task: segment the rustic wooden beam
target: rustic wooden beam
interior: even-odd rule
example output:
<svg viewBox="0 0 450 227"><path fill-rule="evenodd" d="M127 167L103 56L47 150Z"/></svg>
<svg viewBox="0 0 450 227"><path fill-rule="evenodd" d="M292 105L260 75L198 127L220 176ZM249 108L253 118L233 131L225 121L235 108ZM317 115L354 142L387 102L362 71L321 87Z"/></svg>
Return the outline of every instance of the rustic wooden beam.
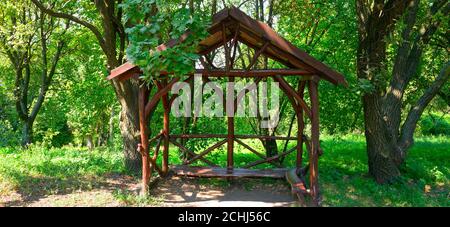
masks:
<svg viewBox="0 0 450 227"><path fill-rule="evenodd" d="M156 161L156 160L159 154L160 147L162 140L162 136L160 136L155 146L154 154L153 155L152 159L155 163Z"/></svg>
<svg viewBox="0 0 450 227"><path fill-rule="evenodd" d="M189 149L185 147L179 143L174 139L170 139L169 141L173 144L178 147L185 153L187 153L191 155L192 156L196 156L197 154ZM205 163L209 165L210 166L217 166L217 165L210 161L202 157L201 157L198 159Z"/></svg>
<svg viewBox="0 0 450 227"><path fill-rule="evenodd" d="M192 73L185 74L187 75L199 74L214 77L244 77L242 78L249 77L265 77L278 75L287 76L302 76L300 80L312 80L314 73L303 69L264 69L260 70L254 69L256 70L239 69L229 70L229 71L218 69L210 63L208 63L211 68L210 70L204 69L197 69ZM165 71L161 71L160 74L163 75L172 75L173 73Z"/></svg>
<svg viewBox="0 0 450 227"><path fill-rule="evenodd" d="M212 65L209 63L205 62L205 59L207 59L206 56L200 56L199 61L200 59L200 62L202 65L205 71L208 72L212 69Z"/></svg>
<svg viewBox="0 0 450 227"><path fill-rule="evenodd" d="M148 140L149 145L150 144L161 137L163 134L163 132L158 133L156 136L155 136L152 138Z"/></svg>
<svg viewBox="0 0 450 227"><path fill-rule="evenodd" d="M208 64L209 65L211 70L213 69L217 69L219 68L215 66L213 62L213 59L208 58L207 55L202 55L205 56L205 59Z"/></svg>
<svg viewBox="0 0 450 227"><path fill-rule="evenodd" d="M234 137L242 139L263 139L280 140L294 140L297 138L295 137L277 136L258 135L257 135L237 135Z"/></svg>
<svg viewBox="0 0 450 227"><path fill-rule="evenodd" d="M150 113L159 101L162 96L168 93L171 88L174 84L180 80L180 78L179 77L175 77L163 88L162 89L158 89L158 91L146 105L145 108L145 117L148 117Z"/></svg>
<svg viewBox="0 0 450 227"><path fill-rule="evenodd" d="M227 139L224 139L210 147L206 149L202 152L196 155L190 159L185 162L184 164L188 165L201 158L215 149L221 146L227 142Z"/></svg>
<svg viewBox="0 0 450 227"><path fill-rule="evenodd" d="M302 76L306 81L312 78L308 75L312 75L311 72L299 69L277 69L255 70L243 70L241 69L231 70L227 72L223 70L213 70L197 69L194 74L206 75L210 77L244 77L242 78L249 77L266 77L279 75L288 76Z"/></svg>
<svg viewBox="0 0 450 227"><path fill-rule="evenodd" d="M169 138L182 138L186 139L195 138L227 138L227 135L225 134L173 134L169 136L171 137Z"/></svg>
<svg viewBox="0 0 450 227"><path fill-rule="evenodd" d="M297 196L301 205L304 206L306 205L305 200L305 195L308 195L308 190L307 192L306 185L304 179L298 176L297 173L297 169L295 168L286 172L286 178L289 183L290 183L291 187L291 192Z"/></svg>
<svg viewBox="0 0 450 227"><path fill-rule="evenodd" d="M307 67L312 68L297 59L296 57L275 45L271 44L270 47L273 53L273 54L268 53L264 53L269 57L284 64L289 67L295 67L294 63L295 65L301 65L306 68ZM246 35L259 43L260 43L264 42L260 40L267 40L267 37L261 36L257 34L254 33L251 28L249 28L239 23L240 25L240 32L244 33ZM238 40L251 48L256 50L259 49L259 48L256 43L252 43L241 37L240 35ZM220 31L222 27L217 27L211 30L212 34ZM210 48L208 48L204 50L201 52L211 51Z"/></svg>
<svg viewBox="0 0 450 227"><path fill-rule="evenodd" d="M278 154L274 156L265 158L266 159L256 161L248 164L243 167L244 168L249 168L260 164L272 162L274 160L279 159L279 158L287 155L291 153L296 150L296 147L293 147L287 151L280 154Z"/></svg>
<svg viewBox="0 0 450 227"><path fill-rule="evenodd" d="M297 131L297 150L296 165L298 168L302 166L303 160L303 140L304 130L305 124L304 126L303 112L301 108L300 109L296 111L297 119L298 130ZM299 84L297 91L299 95L302 100L304 97L304 91L306 83L305 81L300 81Z"/></svg>
<svg viewBox="0 0 450 227"><path fill-rule="evenodd" d="M222 34L223 44L225 55L225 70L227 73L230 69L230 59L231 61L230 52L227 44L228 42L226 36L227 38L227 36L225 24L222 24Z"/></svg>
<svg viewBox="0 0 450 227"><path fill-rule="evenodd" d="M238 42L238 38L240 31L240 23L238 23L236 28L235 30L235 34L233 38L233 41L231 45L233 48L233 53L231 57L231 63L230 61L231 67L229 68L233 68L235 61L236 54Z"/></svg>
<svg viewBox="0 0 450 227"><path fill-rule="evenodd" d="M319 139L319 109L318 86L318 82L311 80L308 84L308 88L311 100L312 113L311 122L311 149L309 157L310 171L310 193L312 197L314 205L319 205L320 201L319 195L318 174L318 161Z"/></svg>
<svg viewBox="0 0 450 227"><path fill-rule="evenodd" d="M291 95L295 98L298 103L303 109L309 118L311 119L311 111L310 109L304 100L300 96L300 95L296 93L294 89L280 76L278 75L274 77L278 83L279 82L282 88Z"/></svg>
<svg viewBox="0 0 450 227"><path fill-rule="evenodd" d="M139 112L139 118L140 132L141 142L138 146L138 150L141 154L142 164L142 184L141 193L145 196L148 192L148 188L151 175L151 170L149 162L149 146L147 126L147 119L145 115L145 103L146 103L149 91L146 85L142 85L139 89L139 96L138 100Z"/></svg>
<svg viewBox="0 0 450 227"><path fill-rule="evenodd" d="M270 41L266 41L262 47L257 51L255 50L256 51L253 57L251 62L250 63L247 67L247 71L250 71L252 67L253 67L257 60L260 55L266 50L270 43Z"/></svg>
<svg viewBox="0 0 450 227"><path fill-rule="evenodd" d="M263 159L264 159L268 158L264 155L260 153L248 145L244 143L244 142L240 140L235 138L235 141L250 151L255 154L259 157ZM270 163L280 168L282 168L282 164L281 166L280 164L275 162L272 162Z"/></svg>
<svg viewBox="0 0 450 227"><path fill-rule="evenodd" d="M265 55L279 62L284 64L289 67L292 67L296 68L301 67L310 71L316 73L317 70L301 61L298 57L290 53L271 42L270 43L269 49L275 54L270 54L267 50ZM257 41L264 42L264 40L271 40L271 37L263 36L258 35L253 32L251 28L241 25L241 32L244 33L253 39ZM257 48L256 44L248 42L241 37L239 41L254 49L258 49Z"/></svg>
<svg viewBox="0 0 450 227"><path fill-rule="evenodd" d="M163 119L163 135L164 133L163 149L162 170L163 176L167 176L168 172L168 168L169 162L168 164L169 158L169 147L170 121L170 116L169 118L170 110L169 101L168 97L168 93L166 93L162 96L163 110L164 108ZM165 86L167 86L167 79L163 80Z"/></svg>
<svg viewBox="0 0 450 227"><path fill-rule="evenodd" d="M249 77L266 77L279 75L284 76L301 76L300 80L309 80L313 79L312 72L301 69L256 69L252 70L242 69L234 69L227 72L227 71L220 69L210 69L212 70L204 69L197 69L192 73L185 74L191 76L195 74L200 74L205 76L216 77L244 77L242 78ZM165 71L161 71L160 74L163 75L172 75L172 73Z"/></svg>
<svg viewBox="0 0 450 227"><path fill-rule="evenodd" d="M302 111L302 109L299 105L294 97L285 87L280 84L280 88L282 89L292 106L295 112L298 113ZM279 82L277 78L274 78L274 80Z"/></svg>
<svg viewBox="0 0 450 227"><path fill-rule="evenodd" d="M233 172L234 164L234 159L233 155L234 151L234 140L235 136L234 125L234 117L228 117L227 120L227 127L228 131L227 142L227 170L228 174ZM229 109L228 111L228 107L227 103L224 103L226 107L227 114L228 116L232 113L234 116L234 110L230 111ZM232 105L233 109L235 105L234 100L234 92L232 92L230 97L227 97L227 100L230 100L230 98L233 100L233 107ZM229 82L233 83L234 81L234 77L229 77ZM234 88L232 90L234 91Z"/></svg>
<svg viewBox="0 0 450 227"><path fill-rule="evenodd" d="M259 135L236 135L233 137L240 139L258 139L287 140L295 140L298 138L296 137L277 136ZM169 137L174 139L177 138L227 138L228 134L173 134Z"/></svg>
<svg viewBox="0 0 450 227"><path fill-rule="evenodd" d="M260 153L248 145L246 144L242 141L238 139L235 139L235 141L250 151L255 154L259 157L265 159L266 157L266 156Z"/></svg>

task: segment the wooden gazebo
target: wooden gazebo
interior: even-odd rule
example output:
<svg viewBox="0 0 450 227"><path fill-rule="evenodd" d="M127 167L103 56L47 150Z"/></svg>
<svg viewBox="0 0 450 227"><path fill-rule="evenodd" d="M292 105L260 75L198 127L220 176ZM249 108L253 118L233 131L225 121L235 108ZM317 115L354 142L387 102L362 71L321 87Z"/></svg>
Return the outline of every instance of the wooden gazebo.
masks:
<svg viewBox="0 0 450 227"><path fill-rule="evenodd" d="M319 109L318 86L319 81L323 79L336 85L347 85L345 78L340 74L293 45L279 35L267 25L250 17L236 8L228 8L221 11L214 15L212 24L208 30L209 36L202 40L197 48L202 67L184 78L176 77L169 79L168 72L160 73L168 76L153 81L158 89L151 98L148 86L141 86L139 94L139 108L141 143L138 148L142 156L142 171L143 191L147 192L152 170L156 170L161 176L167 176L169 169L176 175L206 177L265 177L286 178L291 183L293 191L302 199L306 195L312 196L312 204L319 205L318 170L318 158L321 153L319 142ZM191 134L175 135L170 133L169 116L171 105L177 95L170 95L169 91L176 82L193 80L193 74L202 75L203 81L210 81L215 78L224 77L230 81L234 81L239 78L254 78L254 83L258 84L262 79L270 77L279 84L281 89L288 98L296 113L298 132L296 136L237 135L234 132L234 117L228 117L228 134L207 134L195 135ZM295 147L272 157L267 157L242 141L246 139L258 139L297 140ZM162 132L149 140L147 130L148 116L161 99L164 111L163 126ZM234 168L233 154L235 141L262 159L246 165L247 168ZM112 71L108 79L123 81L129 79L138 79L142 72L137 66L127 62ZM180 138L222 138L219 142L203 151L198 153L176 141ZM253 59L245 69L234 69L237 44L242 43L253 49L254 53ZM296 166L291 168L255 169L249 168L260 164L272 162L277 159L296 151ZM220 168L214 163L205 158L206 154L227 143L227 163L226 168ZM253 67L259 56L265 56L284 65L286 69L267 69L257 70ZM169 142L178 147L188 158L184 160L183 165L169 165ZM222 47L224 51L225 67L220 69L214 66L211 59L206 58L209 53ZM184 41L189 34L187 33L179 39L160 45L157 49L162 51ZM296 89L285 80L285 76L296 76L301 78L299 85ZM309 139L304 133L305 126L304 117L309 118L311 123L311 133ZM303 165L303 142L308 151L308 164ZM161 144L163 148L161 166L156 162ZM307 86L309 92L310 104L304 101L304 91ZM206 166L190 166L197 161L204 162ZM242 94L234 100L235 106L238 99L243 98ZM154 149L149 146L152 142L156 142ZM153 154L150 158L150 150Z"/></svg>

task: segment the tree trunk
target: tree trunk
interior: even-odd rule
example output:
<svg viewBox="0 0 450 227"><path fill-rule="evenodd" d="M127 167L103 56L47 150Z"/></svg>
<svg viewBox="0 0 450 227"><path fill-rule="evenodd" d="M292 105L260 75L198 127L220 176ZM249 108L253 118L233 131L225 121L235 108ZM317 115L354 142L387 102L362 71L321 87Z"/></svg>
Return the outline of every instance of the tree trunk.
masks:
<svg viewBox="0 0 450 227"><path fill-rule="evenodd" d="M123 151L125 159L125 166L128 171L135 173L140 173L141 169L141 156L137 149L140 139L138 102L136 97L138 97L138 86L134 81L129 80L124 82L113 82L118 99L121 105L120 120L119 126L122 138L123 144Z"/></svg>
<svg viewBox="0 0 450 227"><path fill-rule="evenodd" d="M109 120L109 124L108 139L107 143L110 145L113 145L114 143L114 120L115 114L114 105L111 109L111 112Z"/></svg>
<svg viewBox="0 0 450 227"><path fill-rule="evenodd" d="M25 147L32 143L33 133L33 128L32 130L33 122L25 121L23 123L22 134L22 138L21 145Z"/></svg>
<svg viewBox="0 0 450 227"><path fill-rule="evenodd" d="M90 134L86 136L86 146L87 146L89 150L93 150L94 146L92 134L91 136Z"/></svg>
<svg viewBox="0 0 450 227"><path fill-rule="evenodd" d="M391 181L400 175L398 167L403 161L400 157L401 152L398 148L397 143L397 134L388 125L388 123L398 110L402 106L396 106L387 111L384 95L387 81L386 76L387 71L386 60L386 50L387 42L385 38L392 31L396 21L402 15L410 1L395 1L371 5L359 0L357 3L359 43L357 57L357 74L359 79L370 82L371 86L370 90L366 90L362 98L364 111L366 146L368 157L369 174L373 176L377 182L382 183Z"/></svg>
<svg viewBox="0 0 450 227"><path fill-rule="evenodd" d="M372 86L370 90L365 91L363 98L363 103L365 122L365 131L368 159L369 173L380 183L389 182L400 176L399 166L404 162L407 151L412 144L414 131L418 121L425 108L437 93L448 78L446 65L439 75L409 112L404 124L400 128L403 105L403 96L406 88L418 69L422 54L423 46L427 44L439 25L441 20L431 20L419 26L416 23L419 0L397 1L390 1L384 4L374 5L368 4L364 1L358 0L357 5L357 10L359 17L359 41L357 62L359 79L369 81ZM391 33L396 22L404 12L408 12L404 18L405 26L402 32L402 42L396 53L392 74L388 80L386 49L386 37ZM431 8L431 12L434 16L442 7L443 15L447 15L450 7L443 7L447 1L436 1ZM413 36L414 26L421 27L422 31Z"/></svg>
<svg viewBox="0 0 450 227"><path fill-rule="evenodd" d="M388 182L400 175L398 167L399 160L395 161L395 156L396 150L394 145L389 141L392 140L386 132L385 123L382 117L383 106L381 104L381 98L374 94L372 94L363 96L363 102L365 121L365 129L366 145L368 160L369 174L373 176L378 183Z"/></svg>
<svg viewBox="0 0 450 227"><path fill-rule="evenodd" d="M278 154L278 150L277 143L275 139L267 139L264 144L264 147L266 152L266 156L269 157L270 157L274 156Z"/></svg>

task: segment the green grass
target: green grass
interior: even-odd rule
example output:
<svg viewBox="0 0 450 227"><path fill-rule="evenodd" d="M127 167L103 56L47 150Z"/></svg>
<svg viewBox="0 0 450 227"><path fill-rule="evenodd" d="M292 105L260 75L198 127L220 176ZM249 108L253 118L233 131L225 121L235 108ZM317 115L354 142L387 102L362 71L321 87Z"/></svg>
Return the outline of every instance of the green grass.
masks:
<svg viewBox="0 0 450 227"><path fill-rule="evenodd" d="M402 169L403 175L396 183L380 185L368 176L367 158L363 136L346 136L339 139L327 137L323 138L322 146L325 153L320 160L319 166L320 170L320 183L324 199L322 203L326 206L450 206L449 200L450 148L450 142L449 138L443 137L429 138L422 138L416 139L416 144L410 151L404 167ZM430 187L429 193L424 189Z"/></svg>
<svg viewBox="0 0 450 227"><path fill-rule="evenodd" d="M340 137L322 136L321 143L324 153L319 162L320 186L323 198L323 206L450 206L450 189L449 185L450 167L450 141L448 137L425 137L416 139L416 143L409 153L406 163L402 169L403 175L397 182L391 184L379 185L367 174L367 157L365 149L364 137L351 135ZM68 193L79 190L88 190L98 186L101 182L102 176L108 173L124 173L122 152L108 149L96 149L92 151L82 148L68 147L47 149L38 147L32 147L27 150L11 148L0 148L0 197L14 191L25 197L30 196L44 196L53 194ZM135 205L158 204L162 202L161 198L141 198L117 188L113 194L116 199L127 205ZM259 159L255 155L238 146L235 156L237 166ZM205 157L223 166L226 162L225 146ZM206 179L199 179L200 184L213 184L220 187L227 187L230 182ZM180 162L176 148L172 146L170 160L172 165ZM286 166L293 166L296 154L291 154L285 161ZM262 149L259 141L245 140L250 146ZM266 165L259 168L266 168L271 166ZM252 180L249 180L250 189Z"/></svg>
<svg viewBox="0 0 450 227"><path fill-rule="evenodd" d="M122 153L118 152L114 152L107 149L96 149L91 151L84 148L67 147L47 149L34 146L27 150L23 150L19 148L0 148L0 196L5 195L14 191L18 192L22 197L27 198L56 194L68 193L79 190L87 190L96 187L101 183L100 178L107 173L124 173Z"/></svg>
<svg viewBox="0 0 450 227"><path fill-rule="evenodd" d="M134 193L125 190L117 189L113 191L113 194L114 198L121 202L125 206L136 206L140 207L151 206L159 206L163 203L164 199L163 197L156 195L145 196L137 195Z"/></svg>

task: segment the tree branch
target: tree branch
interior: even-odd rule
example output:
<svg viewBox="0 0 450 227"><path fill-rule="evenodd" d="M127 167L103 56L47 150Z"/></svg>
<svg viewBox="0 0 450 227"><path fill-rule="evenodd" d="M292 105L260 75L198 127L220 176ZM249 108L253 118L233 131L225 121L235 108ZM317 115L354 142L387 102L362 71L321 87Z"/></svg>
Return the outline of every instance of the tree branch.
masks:
<svg viewBox="0 0 450 227"><path fill-rule="evenodd" d="M96 37L102 49L105 49L105 42L103 37L99 30L93 25L74 16L69 14L54 11L45 7L39 0L31 0L40 10L49 15L55 17L60 18L67 19L83 26L89 29Z"/></svg>
<svg viewBox="0 0 450 227"><path fill-rule="evenodd" d="M435 97L442 87L447 81L449 77L450 71L450 62L447 62L442 68L439 75L431 85L424 93L416 103L410 110L404 123L402 129L400 141L400 146L405 149L409 148L413 143L413 135L416 128L418 122L424 110L433 98Z"/></svg>

